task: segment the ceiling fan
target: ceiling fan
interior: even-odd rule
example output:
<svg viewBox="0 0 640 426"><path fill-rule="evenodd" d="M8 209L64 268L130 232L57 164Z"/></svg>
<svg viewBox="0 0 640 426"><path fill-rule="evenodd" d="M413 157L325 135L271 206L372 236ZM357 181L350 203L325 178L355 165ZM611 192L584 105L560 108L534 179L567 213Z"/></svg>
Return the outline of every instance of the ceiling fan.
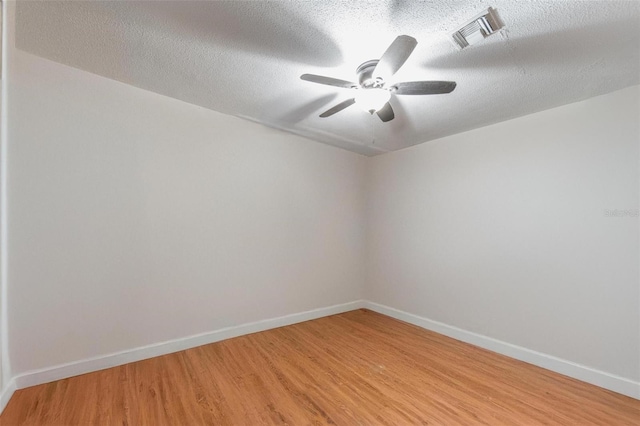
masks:
<svg viewBox="0 0 640 426"><path fill-rule="evenodd" d="M320 117L326 118L354 104L358 104L371 114L376 113L383 122L388 122L395 117L393 110L389 102L391 95L426 95L451 93L455 88L457 83L450 81L423 81L388 83L390 78L402 67L417 45L417 41L412 37L405 35L400 35L390 45L379 60L369 60L360 65L356 70L358 83L312 74L304 74L299 77L303 80L326 85L356 90L355 96L336 105L321 114Z"/></svg>

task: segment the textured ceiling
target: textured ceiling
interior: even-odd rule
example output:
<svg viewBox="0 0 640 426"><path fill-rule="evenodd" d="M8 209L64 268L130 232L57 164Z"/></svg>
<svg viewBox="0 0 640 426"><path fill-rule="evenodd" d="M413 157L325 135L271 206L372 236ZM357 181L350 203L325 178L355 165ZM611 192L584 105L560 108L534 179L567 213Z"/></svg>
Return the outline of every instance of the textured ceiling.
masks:
<svg viewBox="0 0 640 426"><path fill-rule="evenodd" d="M497 1L341 1L331 0L309 1L71 1L67 2L18 0L16 22L16 44L19 49L128 84L371 156L594 96L640 83L640 1ZM456 80L457 90L447 95L392 97L396 118L387 124L354 106L328 118L319 118L318 114L353 95L347 90L300 81L301 73L320 74L353 81L355 68L364 61L378 58L399 34L407 34L417 39L418 47L393 80L400 81L413 80ZM449 35L490 5L495 8L506 26L501 32L461 52L454 46Z"/></svg>

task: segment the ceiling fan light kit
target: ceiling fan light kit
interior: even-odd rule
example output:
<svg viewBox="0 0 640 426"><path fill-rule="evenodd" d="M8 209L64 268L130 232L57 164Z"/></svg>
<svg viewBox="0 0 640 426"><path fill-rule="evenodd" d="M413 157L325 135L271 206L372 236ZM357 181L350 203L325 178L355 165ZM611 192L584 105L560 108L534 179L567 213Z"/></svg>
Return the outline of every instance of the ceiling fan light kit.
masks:
<svg viewBox="0 0 640 426"><path fill-rule="evenodd" d="M300 78L305 81L337 87L355 90L354 97L340 103L319 115L322 118L326 118L352 105L356 104L371 114L376 113L383 122L388 122L395 117L390 101L392 95L424 95L449 93L455 89L457 83L449 81L426 81L404 82L389 84L391 77L399 70L409 57L417 45L417 41L413 37L402 35L397 37L387 49L379 60L370 60L363 63L356 69L357 83L324 76L309 74L303 74Z"/></svg>
<svg viewBox="0 0 640 426"><path fill-rule="evenodd" d="M379 110L381 110L389 100L391 96L391 92L389 90L382 88L373 88L369 89L357 89L355 96L355 103L363 109L363 110L372 114Z"/></svg>
<svg viewBox="0 0 640 426"><path fill-rule="evenodd" d="M375 79L372 75L379 61L377 60L369 60L360 65L355 71L358 77L359 87L357 87L354 98L356 104L362 108L363 110L372 114L384 107L391 97L391 93L388 89L383 87L383 81L380 79Z"/></svg>

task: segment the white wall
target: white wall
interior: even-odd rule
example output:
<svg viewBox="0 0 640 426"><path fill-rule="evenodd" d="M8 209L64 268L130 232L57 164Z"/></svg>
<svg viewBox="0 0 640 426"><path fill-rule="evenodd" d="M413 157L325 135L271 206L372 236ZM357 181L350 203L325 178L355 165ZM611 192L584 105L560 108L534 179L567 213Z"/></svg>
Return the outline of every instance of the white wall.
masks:
<svg viewBox="0 0 640 426"><path fill-rule="evenodd" d="M639 220L636 213L639 206L639 148L640 86L431 142L371 159L368 210L368 298L380 304L577 363L637 382L640 378ZM607 217L604 210L635 209L631 216Z"/></svg>
<svg viewBox="0 0 640 426"><path fill-rule="evenodd" d="M6 223L6 201L4 197L6 193L4 186L5 180L6 138L6 134L5 130L6 122L4 115L5 109L4 84L5 86L4 72L0 71L2 78L0 82L0 412L4 407L10 396L10 392L6 392L9 379L4 373L5 369L8 369L8 357L4 357L7 349L5 342L6 338L6 295L5 291L6 287L6 240L5 235L6 231L5 227ZM0 69L6 65L4 44L6 38L3 33L6 31L5 18L5 14L6 2L1 2L0 7Z"/></svg>
<svg viewBox="0 0 640 426"><path fill-rule="evenodd" d="M640 319L638 217L605 217L604 209L638 209L638 87L369 159L239 120L50 62L9 48L8 211L9 357L11 370L4 369L4 382L26 372L249 322L356 300L364 295L376 302L637 381L640 377Z"/></svg>
<svg viewBox="0 0 640 426"><path fill-rule="evenodd" d="M361 299L363 287L365 157L128 86L12 49L9 67L9 325L9 344L12 375L240 324Z"/></svg>

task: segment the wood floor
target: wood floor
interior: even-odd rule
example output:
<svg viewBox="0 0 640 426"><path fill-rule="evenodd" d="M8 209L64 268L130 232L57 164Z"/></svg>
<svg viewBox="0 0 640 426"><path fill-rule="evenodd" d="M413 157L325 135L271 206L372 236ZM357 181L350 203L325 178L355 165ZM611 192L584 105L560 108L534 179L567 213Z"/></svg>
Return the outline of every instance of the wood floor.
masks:
<svg viewBox="0 0 640 426"><path fill-rule="evenodd" d="M403 425L425 424L436 425L508 424L513 425L559 424L564 425L640 425L640 401L627 397L406 324L370 311L359 310L343 314L233 339L135 363L17 391L0 418L0 425L249 425L276 424L303 425L315 424L364 425L388 424Z"/></svg>

